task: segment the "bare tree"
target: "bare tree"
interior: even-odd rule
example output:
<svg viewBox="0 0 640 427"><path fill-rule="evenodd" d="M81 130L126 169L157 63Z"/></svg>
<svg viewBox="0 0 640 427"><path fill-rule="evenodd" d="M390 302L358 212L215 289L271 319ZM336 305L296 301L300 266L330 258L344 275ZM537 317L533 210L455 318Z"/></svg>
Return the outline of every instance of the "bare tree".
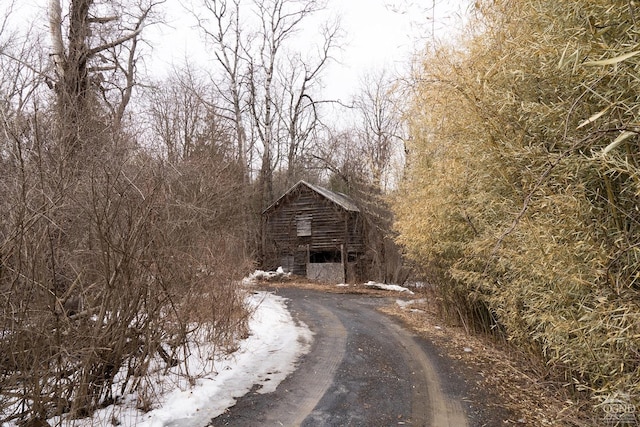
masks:
<svg viewBox="0 0 640 427"><path fill-rule="evenodd" d="M300 128L303 111L315 105L309 92L313 83L317 82L321 71L327 63L329 52L334 46L337 29L326 32L325 45L319 59L315 65L299 56L296 62L299 67L296 74L296 66L290 67L291 75L285 70L293 64L283 61L282 56L291 56L291 52L287 51L286 44L300 29L301 23L312 14L320 10L324 5L318 1L271 0L267 2L254 2L260 18L260 28L257 53L250 53L250 97L249 101L251 116L262 150L260 171L258 179L263 208L272 201L274 196L273 181L273 173L280 159L280 147L283 139L288 139L291 146L291 158L295 156L298 147L306 138ZM289 96L278 99L279 90Z"/></svg>
<svg viewBox="0 0 640 427"><path fill-rule="evenodd" d="M49 5L51 51L45 56L36 39L10 40L0 33L0 60L3 72L0 78L0 220L0 424L46 425L46 419L80 417L136 388L144 401L144 388L141 383L156 355L169 367L184 357L188 331L195 321L208 320L210 336L228 343L243 330L242 297L231 283L236 268L223 268L231 256L238 258L232 231L238 214L234 178L225 162L204 180L196 166L178 170L143 152L124 130L123 118L136 81L137 41L155 3L136 3L130 10L120 3L74 0L67 3L52 0ZM194 129L196 139L183 146L191 158L219 132L209 124ZM219 157L207 156L201 167L213 169ZM194 308L205 292L213 295L194 312ZM230 247L222 256L209 245ZM204 110L197 123L210 122ZM212 270L217 274L215 291L212 287ZM48 71L42 58L52 59ZM149 407L149 402L140 402L141 407Z"/></svg>
<svg viewBox="0 0 640 427"><path fill-rule="evenodd" d="M248 167L258 166L257 179L260 197L260 206L265 207L274 197L273 180L274 172L279 168L286 168L287 182L295 175L296 166L306 142L319 119L318 106L320 102L313 93L337 43L339 34L339 24L323 27L323 42L315 55L304 56L290 48L294 37L302 28L302 24L307 18L321 9L325 5L319 0L276 0L243 2L239 0L208 0L203 2L209 17L198 16L198 21L208 41L217 47L216 60L223 70L224 80L219 85L226 100L228 116L234 119L239 156L248 153ZM240 21L241 12L248 19Z"/></svg>
<svg viewBox="0 0 640 427"><path fill-rule="evenodd" d="M367 168L359 148L358 141L355 131L351 129L337 131L326 127L321 130L316 138L317 143L313 149L309 151L309 154L316 163L318 168L324 171L323 177L330 187L335 190L346 193L350 193L350 187L357 181L366 181L367 173Z"/></svg>
<svg viewBox="0 0 640 427"><path fill-rule="evenodd" d="M323 43L317 50L317 56L308 59L299 54L290 56L289 64L282 72L282 104L279 108L279 118L286 133L285 143L286 155L286 187L293 185L302 169L301 159L307 150L307 144L315 131L321 123L320 108L321 104L332 101L317 98L319 94L313 92L320 81L322 72L331 58L332 51L336 48L340 35L340 28L339 21L324 26L321 32Z"/></svg>
<svg viewBox="0 0 640 427"><path fill-rule="evenodd" d="M395 161L402 157L405 128L402 119L402 108L399 97L401 92L394 81L388 77L384 70L376 74L369 74L364 76L362 82L362 90L354 99L355 112L359 120L357 127L358 141L362 155L370 169L372 184L382 191L386 191L391 183L399 177L399 175L393 176L394 169L399 173L402 165Z"/></svg>
<svg viewBox="0 0 640 427"><path fill-rule="evenodd" d="M222 129L222 118L219 114L212 98L213 90L202 78L196 75L196 71L187 67L180 70L174 71L166 80L157 82L155 86L161 89L148 92L148 98L147 107L153 139L163 144L164 157L171 163L175 164L190 158L204 141L205 134L216 128L219 133L216 138L221 141L227 138L226 131Z"/></svg>
<svg viewBox="0 0 640 427"><path fill-rule="evenodd" d="M67 13L63 13L62 0L50 0L48 8L51 45L51 55L54 71L53 81L55 86L60 122L66 122L60 129L61 138L65 140L64 146L65 152L70 153L85 148L91 139L87 135L95 135L95 122L87 124L87 118L100 116L99 109L109 111L109 127L112 135L119 130L135 84L136 65L138 58L137 48L143 28L154 9L162 1L140 0L132 5L125 5L118 2L97 2L93 0L74 0L69 3Z"/></svg>
<svg viewBox="0 0 640 427"><path fill-rule="evenodd" d="M248 140L245 121L246 105L246 90L247 62L244 52L247 41L241 25L241 14L242 10L240 0L204 0L202 3L207 13L205 17L199 12L193 12L193 16L197 19L199 27L204 33L206 41L215 48L215 58L222 70L223 77L221 82L217 84L218 90L225 102L218 106L229 121L234 124L238 162L244 170L245 183L249 184L250 174L250 162L247 156L251 149L248 145Z"/></svg>
<svg viewBox="0 0 640 427"><path fill-rule="evenodd" d="M332 184L345 190L358 182L362 185L373 188L375 192L387 192L397 182L402 173L404 157L405 124L403 118L402 89L382 71L376 74L369 74L363 77L360 92L354 97L351 109L354 123L352 127L339 131L325 129L314 148L309 154L326 169L331 177Z"/></svg>

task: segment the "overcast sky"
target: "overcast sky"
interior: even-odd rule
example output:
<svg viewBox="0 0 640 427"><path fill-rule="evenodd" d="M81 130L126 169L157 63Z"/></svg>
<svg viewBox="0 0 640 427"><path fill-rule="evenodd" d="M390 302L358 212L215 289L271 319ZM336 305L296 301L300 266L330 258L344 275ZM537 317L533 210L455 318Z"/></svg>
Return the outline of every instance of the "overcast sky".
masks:
<svg viewBox="0 0 640 427"><path fill-rule="evenodd" d="M432 35L443 37L452 33L459 25L459 17L466 9L467 0L435 0L435 16L433 10L434 0L328 0L328 8L322 15L305 21L304 33L313 33L323 19L339 16L345 35L340 44L341 49L335 52L336 61L327 69L324 79L325 88L324 99L339 99L346 102L357 89L362 75L383 68L393 72L406 68L413 53L431 39ZM212 57L202 47L199 33L193 28L194 22L181 6L179 0L169 0L167 17L169 25L152 29L155 46L153 67L170 69L171 64L180 65L186 59L193 62L205 62Z"/></svg>
<svg viewBox="0 0 640 427"><path fill-rule="evenodd" d="M358 81L361 75L369 71L384 68L392 72L406 69L412 55L431 39L432 28L436 37L442 36L454 28L450 25L454 20L455 11L464 0L437 0L435 9L436 25L431 27L433 0L412 1L408 0L331 0L329 6L342 15L342 22L347 33L341 63L332 67L329 87L331 95L344 97L350 95L350 90ZM344 79L344 83L339 82Z"/></svg>
<svg viewBox="0 0 640 427"><path fill-rule="evenodd" d="M336 61L325 72L323 98L346 101L358 90L362 75L384 68L390 73L406 70L412 54L426 44L433 37L449 37L460 25L460 17L466 10L469 0L327 0L328 6L323 15L306 20L303 33L314 33L322 19L339 16L345 35L340 43L341 49L335 52ZM147 64L153 74L160 75L174 66L181 66L186 61L205 64L213 55L204 49L199 32L194 29L195 22L182 5L191 3L198 4L197 0L167 0L162 6L166 8L166 25L154 25L145 29L145 37L152 43L153 51L147 58ZM48 0L17 0L16 5L18 10L14 15L17 19L29 16L25 25L35 22L39 30L47 31L47 19L33 20L34 12L44 16ZM9 4L9 0L0 0L0 6Z"/></svg>

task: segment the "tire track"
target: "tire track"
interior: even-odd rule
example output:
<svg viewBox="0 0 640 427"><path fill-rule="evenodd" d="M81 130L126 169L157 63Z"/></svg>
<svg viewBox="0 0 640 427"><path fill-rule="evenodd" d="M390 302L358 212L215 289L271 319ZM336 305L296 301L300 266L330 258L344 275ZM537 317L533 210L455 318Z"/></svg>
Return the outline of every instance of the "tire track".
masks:
<svg viewBox="0 0 640 427"><path fill-rule="evenodd" d="M432 363L423 350L416 342L413 336L400 326L392 322L388 322L386 326L394 330L398 340L409 356L406 360L411 367L412 371L422 378L414 378L414 390L412 396L412 419L414 425L441 427L464 427L468 425L465 413L460 402L443 394L438 375Z"/></svg>
<svg viewBox="0 0 640 427"><path fill-rule="evenodd" d="M302 365L296 375L296 380L287 385L290 389L294 390L295 398L279 402L265 418L266 425L299 426L313 410L332 383L335 372L343 359L346 347L347 331L336 315L326 308L317 303L305 301L304 307L307 313L312 313L319 318L315 320L323 331L321 335L316 334L311 350L314 356L315 363Z"/></svg>
<svg viewBox="0 0 640 427"><path fill-rule="evenodd" d="M448 377L453 383L446 383L447 392L442 386L440 360L423 341L394 321L376 310L386 301L361 296L329 294L292 288L276 292L290 300L289 307L295 318L306 323L314 333L314 340L309 353L300 359L297 370L287 378L271 393L249 393L225 414L213 420L210 426L341 426L350 426L407 425L427 427L468 427L471 423L461 403L463 381Z"/></svg>

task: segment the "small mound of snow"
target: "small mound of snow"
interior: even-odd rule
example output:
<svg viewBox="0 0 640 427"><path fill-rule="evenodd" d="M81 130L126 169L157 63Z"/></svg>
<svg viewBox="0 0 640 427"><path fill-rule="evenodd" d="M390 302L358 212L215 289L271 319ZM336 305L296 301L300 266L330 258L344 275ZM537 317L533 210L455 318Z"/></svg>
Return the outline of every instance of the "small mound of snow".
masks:
<svg viewBox="0 0 640 427"><path fill-rule="evenodd" d="M427 302L425 301L427 300L423 299L405 300L397 299L396 304L403 309L405 309L414 304L423 303ZM422 312L422 310L412 309L412 311L415 311Z"/></svg>
<svg viewBox="0 0 640 427"><path fill-rule="evenodd" d="M285 279L290 277L291 273L286 273L281 266L274 271L270 271L256 270L243 279L242 282L244 285L248 285L256 283L258 281L271 281Z"/></svg>
<svg viewBox="0 0 640 427"><path fill-rule="evenodd" d="M435 287L431 284L426 282L420 281L414 281L412 282L407 282L405 283L407 287L411 288L420 289L432 289Z"/></svg>
<svg viewBox="0 0 640 427"><path fill-rule="evenodd" d="M410 304L411 306L411 301L407 301L398 299L397 301L396 299L396 304L403 309L406 309Z"/></svg>
<svg viewBox="0 0 640 427"><path fill-rule="evenodd" d="M393 291L402 292L406 292L412 295L415 293L413 292L407 288L397 285L392 285L379 283L372 281L370 281L366 283L365 282L364 286L371 287L377 289Z"/></svg>

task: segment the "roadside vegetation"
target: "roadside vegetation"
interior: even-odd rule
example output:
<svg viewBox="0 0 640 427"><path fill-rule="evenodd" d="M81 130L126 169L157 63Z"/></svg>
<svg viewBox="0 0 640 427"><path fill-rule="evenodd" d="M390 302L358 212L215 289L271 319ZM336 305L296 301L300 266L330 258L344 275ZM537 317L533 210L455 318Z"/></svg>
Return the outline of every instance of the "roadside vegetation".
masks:
<svg viewBox="0 0 640 427"><path fill-rule="evenodd" d="M528 352L549 368L549 379L573 393L568 405L585 405L601 416L599 405L613 398L640 405L640 243L638 125L639 10L633 1L537 1L475 1L466 33L456 45L435 45L426 50L416 71L413 102L407 115L410 125L406 174L394 203L399 242L437 289L447 315L472 330L488 332Z"/></svg>
<svg viewBox="0 0 640 427"><path fill-rule="evenodd" d="M470 8L464 36L450 44L429 44L406 86L387 72L371 72L349 106L350 126L332 126L328 110L346 106L322 96L323 76L345 39L337 19L319 26L313 49L295 42L304 25L326 5L322 0L203 0L191 2L191 15L212 55L205 70L188 64L152 77L145 72L145 59L153 55L145 29L163 23L162 3L149 0L50 0L29 28L17 14L19 0L0 4L0 398L0 422L37 426L54 417L80 418L134 390L140 397L139 407L148 411L155 402L145 382L150 370L183 367L185 377L193 378L186 364L190 336L207 337L219 353L233 350L246 332L247 312L239 279L259 262L260 212L301 178L350 195L366 210L372 281L403 282L409 274L396 245L401 245L413 268L433 285L445 315L472 331L485 332L523 351L544 368L544 379L568 392L567 407L591 410L596 418L612 400L640 407L640 171L639 138L640 7L632 0L477 0Z"/></svg>
<svg viewBox="0 0 640 427"><path fill-rule="evenodd" d="M164 25L167 2L148 0L51 0L35 9L17 0L0 3L0 330L0 424L33 426L65 425L90 415L97 409L137 395L139 410L148 411L158 404L152 377L169 371L181 373L187 383L197 379L188 362L195 340L213 351L207 361L234 350L247 331L248 311L240 279L259 262L260 212L298 180L304 179L350 193L362 192L362 201L377 206L398 168L401 126L390 91L392 77L374 73L362 83L367 86L352 102L353 128L334 129L327 118L326 108L340 103L322 98L322 77L343 39L339 21L329 19L317 28L311 47L296 42L308 19L324 9L325 0L196 0L183 11L199 29L209 56L206 68L188 64L151 75L147 61L166 46L154 46L147 30ZM404 270L387 268L382 254L395 246L389 238L372 242L376 276L402 276ZM391 226L389 209L379 208L370 228Z"/></svg>
<svg viewBox="0 0 640 427"><path fill-rule="evenodd" d="M98 5L83 0L66 3L50 2L48 50L43 50L44 34L18 31L11 20L13 3L6 4L0 34L0 179L0 425L46 426L53 419L59 423L91 415L97 408L117 402L125 395L137 396L137 407L146 412L157 403L151 376L174 367L188 382L197 378L186 363L196 336L214 350L210 357L232 350L246 333L248 310L236 282L251 265L243 214L244 179L230 151L222 149L227 135L220 131L205 133L217 123L210 119L191 151L171 160L144 146L141 123L129 113L137 84L138 49L144 21L156 19L153 3L136 2L125 15L116 3Z"/></svg>

